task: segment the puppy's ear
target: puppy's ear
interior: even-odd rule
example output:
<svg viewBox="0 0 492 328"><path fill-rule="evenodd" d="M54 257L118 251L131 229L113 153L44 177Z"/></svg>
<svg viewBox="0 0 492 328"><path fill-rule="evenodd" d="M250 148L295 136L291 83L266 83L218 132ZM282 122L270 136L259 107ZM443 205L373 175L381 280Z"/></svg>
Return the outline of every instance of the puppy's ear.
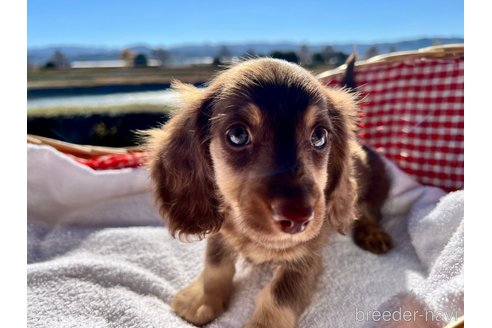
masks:
<svg viewBox="0 0 492 328"><path fill-rule="evenodd" d="M346 66L346 68L344 74L342 78L342 87L348 91L349 92L355 92L357 89L357 85L355 77L355 63L357 58L356 57L355 53L352 53L347 59L345 62Z"/></svg>
<svg viewBox="0 0 492 328"><path fill-rule="evenodd" d="M219 210L220 203L217 195L212 164L209 152L209 120L212 114L212 105L213 97L208 90L203 91L191 86L175 83L173 88L181 93L183 103L181 107L163 127L145 132L147 136L146 143L148 147L150 175L154 186L154 194L158 203L161 216L164 218L170 232L174 236L185 237L193 235L202 238L207 234L219 230L224 218Z"/></svg>
<svg viewBox="0 0 492 328"><path fill-rule="evenodd" d="M329 114L332 125L331 132L331 151L328 166L328 178L327 187L325 193L327 204L327 218L331 225L341 233L345 234L355 220L356 216L357 184L354 174L354 157L360 155L362 150L357 142L355 133L357 121L357 115L358 109L355 100L355 96L344 91L335 89L327 89L326 91L329 108Z"/></svg>

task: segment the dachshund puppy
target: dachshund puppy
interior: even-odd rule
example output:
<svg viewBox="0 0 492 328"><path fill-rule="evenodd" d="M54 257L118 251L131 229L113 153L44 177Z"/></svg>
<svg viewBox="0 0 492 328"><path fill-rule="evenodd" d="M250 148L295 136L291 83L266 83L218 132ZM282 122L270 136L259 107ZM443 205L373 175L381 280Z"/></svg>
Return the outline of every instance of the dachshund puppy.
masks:
<svg viewBox="0 0 492 328"><path fill-rule="evenodd" d="M233 66L216 76L204 90L177 83L173 86L183 94L183 105L162 128L148 131L147 139L150 155L149 167L160 212L173 236L208 238L203 272L187 287L178 292L172 302L172 308L177 314L193 324L202 325L213 320L226 310L231 293L236 260L239 255L254 263L270 263L275 269L273 279L257 296L255 312L244 327L294 327L299 317L309 304L322 267L321 250L330 233L338 231L343 234L353 227L353 237L357 245L375 253L384 253L391 248L391 239L379 226L380 209L385 199L389 186L383 163L375 152L357 142L355 134L357 106L352 95L341 90L325 88L311 73L296 65L280 60L263 58L245 61Z"/></svg>

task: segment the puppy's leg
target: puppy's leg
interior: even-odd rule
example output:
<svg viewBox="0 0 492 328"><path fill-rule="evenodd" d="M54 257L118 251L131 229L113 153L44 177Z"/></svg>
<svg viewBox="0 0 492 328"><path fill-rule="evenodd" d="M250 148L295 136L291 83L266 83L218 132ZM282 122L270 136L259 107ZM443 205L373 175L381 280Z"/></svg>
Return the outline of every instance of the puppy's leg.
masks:
<svg viewBox="0 0 492 328"><path fill-rule="evenodd" d="M172 302L171 306L176 313L188 321L196 325L203 325L215 319L226 309L232 290L232 282L235 271L235 266L236 254L226 242L225 238L220 233L216 233L208 238L205 264L204 270L196 280L191 284L177 293Z"/></svg>
<svg viewBox="0 0 492 328"><path fill-rule="evenodd" d="M358 179L359 187L358 204L357 202L358 218L353 225L352 236L355 244L361 248L376 254L383 254L389 251L393 245L391 237L383 230L379 223L381 218L381 209L388 196L390 188L390 179L383 161L376 151L367 146L363 146L366 157L365 162L361 157L357 158L355 162L357 170L360 174Z"/></svg>
<svg viewBox="0 0 492 328"><path fill-rule="evenodd" d="M352 234L353 239L356 245L363 249L376 254L383 254L388 252L393 246L391 236L384 231L380 225L379 222L381 215L379 205L371 204L367 202L363 202L358 205L359 215L361 216L355 221Z"/></svg>
<svg viewBox="0 0 492 328"><path fill-rule="evenodd" d="M287 265L279 266L276 270L273 279L265 288L261 290L257 297L255 312L250 320L244 327L247 328L286 328L295 327L299 317L310 302L314 291L317 277L321 269L321 261L319 257L305 262L296 267Z"/></svg>

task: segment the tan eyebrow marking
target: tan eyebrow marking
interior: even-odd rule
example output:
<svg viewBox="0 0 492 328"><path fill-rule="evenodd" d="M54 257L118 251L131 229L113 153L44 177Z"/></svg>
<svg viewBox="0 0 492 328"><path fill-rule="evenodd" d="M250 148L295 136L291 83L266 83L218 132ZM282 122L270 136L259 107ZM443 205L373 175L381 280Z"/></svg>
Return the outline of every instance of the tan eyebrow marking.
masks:
<svg viewBox="0 0 492 328"><path fill-rule="evenodd" d="M318 107L314 105L310 105L305 112L303 117L305 125L303 126L309 127L313 127L318 119L320 115L319 110L318 112Z"/></svg>
<svg viewBox="0 0 492 328"><path fill-rule="evenodd" d="M241 118L247 122L247 123L255 126L259 126L261 124L263 116L261 111L258 106L251 103L245 105L238 108L229 108L228 110L224 110L220 113L216 114L210 119L214 121L219 121L228 117L231 118Z"/></svg>
<svg viewBox="0 0 492 328"><path fill-rule="evenodd" d="M248 121L252 124L257 126L261 124L262 120L262 114L260 109L255 105L251 103L248 103L244 108L244 113L246 114Z"/></svg>

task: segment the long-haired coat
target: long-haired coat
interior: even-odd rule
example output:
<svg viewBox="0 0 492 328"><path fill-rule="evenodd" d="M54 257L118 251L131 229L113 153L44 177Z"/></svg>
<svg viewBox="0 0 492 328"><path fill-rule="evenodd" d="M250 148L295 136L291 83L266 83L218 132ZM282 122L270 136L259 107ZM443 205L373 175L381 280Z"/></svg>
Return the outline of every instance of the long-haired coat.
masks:
<svg viewBox="0 0 492 328"><path fill-rule="evenodd" d="M193 324L202 325L213 320L226 310L231 293L236 260L239 254L254 263L271 263L275 269L273 280L258 293L255 311L245 327L294 327L299 317L310 302L321 267L321 250L330 233L336 231L343 233L351 229L356 245L376 253L384 253L391 248L391 238L378 226L380 211L389 187L383 163L376 153L358 143L355 135L357 108L354 96L344 91L326 88L311 74L299 66L279 60L262 58L245 61L235 65L216 76L204 90L178 83L173 86L183 94L183 105L162 128L149 131L147 142L151 156L149 167L160 212L173 236L208 236L204 270L198 278L174 297L172 307L177 314Z"/></svg>

